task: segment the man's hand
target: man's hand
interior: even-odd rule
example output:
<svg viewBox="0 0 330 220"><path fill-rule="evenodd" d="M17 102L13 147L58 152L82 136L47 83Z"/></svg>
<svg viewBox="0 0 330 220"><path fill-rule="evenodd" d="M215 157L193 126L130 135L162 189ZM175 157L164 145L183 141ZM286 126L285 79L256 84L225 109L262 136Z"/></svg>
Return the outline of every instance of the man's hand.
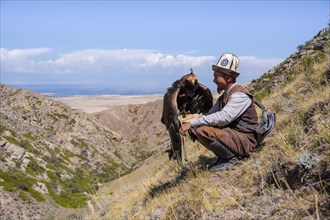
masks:
<svg viewBox="0 0 330 220"><path fill-rule="evenodd" d="M191 126L189 122L185 122L187 123L182 123L180 129L179 128L179 133L184 136L185 136L185 132L190 129L191 129Z"/></svg>

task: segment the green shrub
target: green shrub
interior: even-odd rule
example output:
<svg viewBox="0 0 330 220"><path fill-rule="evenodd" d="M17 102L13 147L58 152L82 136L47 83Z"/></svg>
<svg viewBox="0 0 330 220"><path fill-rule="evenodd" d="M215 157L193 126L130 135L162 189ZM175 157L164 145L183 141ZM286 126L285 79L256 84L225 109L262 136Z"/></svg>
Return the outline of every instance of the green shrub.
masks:
<svg viewBox="0 0 330 220"><path fill-rule="evenodd" d="M30 161L27 166L26 168L28 173L34 176L35 176L44 172L46 170L42 167L41 167L35 159L31 157L29 157Z"/></svg>
<svg viewBox="0 0 330 220"><path fill-rule="evenodd" d="M33 134L26 133L28 134L23 134L22 136L29 139L33 139L35 138L31 135Z"/></svg>
<svg viewBox="0 0 330 220"><path fill-rule="evenodd" d="M0 182L0 186L3 186L6 191L15 192L15 191L19 191L19 196L22 200L27 201L29 201L28 197L28 193L29 194L35 199L38 201L44 201L45 199L42 195L42 194L32 188L33 185L37 183L37 180L33 178L29 177L25 174L18 170L12 170L14 171L6 172L0 171L0 176L4 181Z"/></svg>
<svg viewBox="0 0 330 220"><path fill-rule="evenodd" d="M87 201L88 199L85 195L81 194L81 195L64 192L59 195L57 195L53 190L52 192L51 188L49 184L46 184L50 195L55 202L60 205L64 207L71 208L79 208L87 205Z"/></svg>
<svg viewBox="0 0 330 220"><path fill-rule="evenodd" d="M267 87L266 87L262 90L261 91L256 93L254 96L256 100L260 101L269 96L270 94L270 86L269 86Z"/></svg>
<svg viewBox="0 0 330 220"><path fill-rule="evenodd" d="M5 128L1 123L0 125L0 134L4 133L5 129Z"/></svg>
<svg viewBox="0 0 330 220"><path fill-rule="evenodd" d="M300 51L304 46L304 44L301 44L297 46L297 50Z"/></svg>
<svg viewBox="0 0 330 220"><path fill-rule="evenodd" d="M87 180L76 177L69 179L62 180L59 176L51 172L47 172L48 177L51 179L51 183L46 183L50 196L60 205L64 207L72 208L76 208L85 206L88 199L83 193L86 192L92 193L92 190L90 186L87 181ZM54 191L58 188L56 187L61 187L62 190L61 190L60 194L56 194Z"/></svg>
<svg viewBox="0 0 330 220"><path fill-rule="evenodd" d="M74 139L70 141L70 143L77 147L82 148L88 147L87 146L87 144L86 144L84 139L78 138L79 139L75 140Z"/></svg>

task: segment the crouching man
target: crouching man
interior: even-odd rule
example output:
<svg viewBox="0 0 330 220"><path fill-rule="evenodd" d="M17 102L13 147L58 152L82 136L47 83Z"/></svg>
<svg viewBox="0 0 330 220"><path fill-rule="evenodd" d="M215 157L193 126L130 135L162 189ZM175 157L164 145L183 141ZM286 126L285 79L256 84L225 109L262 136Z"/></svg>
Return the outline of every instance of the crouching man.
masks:
<svg viewBox="0 0 330 220"><path fill-rule="evenodd" d="M228 53L224 53L220 58L216 65L212 65L214 78L213 82L218 86L218 90L224 91L217 101L207 114L182 124L179 131L182 135L189 130L196 135L198 141L211 151L218 157L217 161L208 166L209 171L216 172L225 169L238 163L239 159L247 155L257 144L253 131L246 129L238 124L240 119L254 127L258 127L258 118L254 103L253 97L249 91L240 85L236 83L236 78L240 75L237 71L239 64L239 59L234 54Z"/></svg>

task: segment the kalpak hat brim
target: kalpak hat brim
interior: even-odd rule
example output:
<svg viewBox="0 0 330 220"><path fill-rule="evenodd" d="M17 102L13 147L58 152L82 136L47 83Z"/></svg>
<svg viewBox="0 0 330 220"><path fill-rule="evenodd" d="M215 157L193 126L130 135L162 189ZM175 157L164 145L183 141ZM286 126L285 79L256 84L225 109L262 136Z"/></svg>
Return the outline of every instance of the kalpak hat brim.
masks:
<svg viewBox="0 0 330 220"><path fill-rule="evenodd" d="M227 75L229 75L235 78L236 78L241 74L237 72L226 68L221 67L216 65L212 65L212 70L216 72L223 73Z"/></svg>

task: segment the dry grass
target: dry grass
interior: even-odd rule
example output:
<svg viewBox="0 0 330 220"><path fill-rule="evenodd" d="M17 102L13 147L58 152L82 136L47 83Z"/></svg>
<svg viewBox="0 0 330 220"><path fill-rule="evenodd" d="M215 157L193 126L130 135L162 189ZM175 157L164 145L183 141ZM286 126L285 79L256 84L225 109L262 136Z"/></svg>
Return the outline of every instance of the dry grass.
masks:
<svg viewBox="0 0 330 220"><path fill-rule="evenodd" d="M187 141L186 145L188 161L183 167L179 167L174 161L167 161L166 155L160 155L147 165L141 167L139 171L133 172L130 177L125 177L116 181L122 181L121 185L99 192L93 201L98 210L89 218L94 219L217 219L311 219L329 218L329 182L330 152L329 142L330 134L329 124L330 116L329 112L330 86L324 74L330 65L328 52L326 58L321 62L302 63L295 66L293 71L298 73L290 83L281 86L266 99L262 100L263 104L277 113L277 125L275 131L266 139L261 147L232 169L217 173L210 173L206 170L206 166L214 156L202 146L196 142Z"/></svg>

